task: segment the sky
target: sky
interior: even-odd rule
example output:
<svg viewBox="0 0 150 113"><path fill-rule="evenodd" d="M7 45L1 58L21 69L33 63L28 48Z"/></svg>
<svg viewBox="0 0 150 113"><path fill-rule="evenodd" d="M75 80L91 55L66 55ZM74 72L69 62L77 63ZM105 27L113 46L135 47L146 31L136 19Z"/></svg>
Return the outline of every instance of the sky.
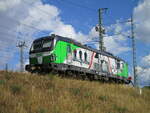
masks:
<svg viewBox="0 0 150 113"><path fill-rule="evenodd" d="M150 22L150 0L83 0L46 0L0 0L0 70L5 69L5 65L8 64L8 68L11 70L19 70L19 49L15 46L21 41L25 41L27 46L24 49L24 61L27 65L28 61L28 55L29 49L33 40L40 37L45 36L52 34L55 34L72 38L84 44L87 44L95 48L98 48L98 44L92 41L98 40L98 34L95 30L95 27L98 23L98 8L108 8L108 10L103 13L103 25L105 29L106 33L104 36L104 43L106 50L123 59L129 64L129 75L132 76L132 43L130 38L131 34L130 30L131 26L129 22L125 22L130 19L132 14L134 19L134 27L136 43L137 69L138 78L140 84L145 85L150 85Z"/></svg>

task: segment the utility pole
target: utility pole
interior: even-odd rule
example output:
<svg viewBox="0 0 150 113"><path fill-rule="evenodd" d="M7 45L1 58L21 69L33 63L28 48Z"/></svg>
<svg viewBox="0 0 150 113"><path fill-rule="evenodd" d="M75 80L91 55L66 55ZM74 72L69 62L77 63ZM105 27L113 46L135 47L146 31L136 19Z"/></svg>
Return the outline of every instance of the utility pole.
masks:
<svg viewBox="0 0 150 113"><path fill-rule="evenodd" d="M137 76L136 69L137 65L136 60L136 50L135 43L135 39L134 26L133 15L131 15L131 34L132 42L132 46L133 52L132 50L133 54L133 67L134 81L134 85L136 88L137 84Z"/></svg>
<svg viewBox="0 0 150 113"><path fill-rule="evenodd" d="M133 76L134 76L134 87L138 86L138 82L137 82L137 70L136 71L137 63L136 63L136 45L135 45L134 19L133 19L133 14L131 15L131 19L127 20L127 21L125 21L125 22L130 22L131 23L131 36L128 37L132 39L132 63L133 63ZM124 23L124 22L123 22Z"/></svg>
<svg viewBox="0 0 150 113"><path fill-rule="evenodd" d="M99 11L99 23L97 27L96 25L96 31L100 32L99 33L99 49L100 51L104 51L107 49L104 47L103 34L105 34L105 29L103 27L103 19L102 15L104 12L105 11L109 8L99 8L98 13Z"/></svg>
<svg viewBox="0 0 150 113"><path fill-rule="evenodd" d="M18 48L19 46L20 52L20 72L23 72L24 70L24 64L23 55L23 51L24 47L26 47L25 41L20 41L17 46Z"/></svg>
<svg viewBox="0 0 150 113"><path fill-rule="evenodd" d="M135 39L134 25L133 15L131 15L131 19L126 22L130 22L131 24L131 32L132 46L132 57L133 65L133 69L134 83L134 87L136 87L138 85L137 80L137 73L136 66L137 68L136 57L136 52Z"/></svg>

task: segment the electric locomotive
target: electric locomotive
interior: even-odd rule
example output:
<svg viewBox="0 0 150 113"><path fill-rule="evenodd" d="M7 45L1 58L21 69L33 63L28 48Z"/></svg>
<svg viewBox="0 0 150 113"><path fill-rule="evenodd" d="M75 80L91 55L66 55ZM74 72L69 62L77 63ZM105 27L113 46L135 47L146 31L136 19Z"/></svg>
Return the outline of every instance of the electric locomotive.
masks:
<svg viewBox="0 0 150 113"><path fill-rule="evenodd" d="M31 46L29 54L29 63L25 68L28 72L37 73L45 72L49 73L52 72L56 72L65 76L72 76L78 78L94 80L112 81L114 82L121 83L125 83L127 84L131 82L131 78L129 77L128 76L128 65L125 61L118 57L117 57L110 53L105 51L100 51L87 46L82 44L77 41L70 38L60 36L52 34L51 36L44 37L34 40Z"/></svg>

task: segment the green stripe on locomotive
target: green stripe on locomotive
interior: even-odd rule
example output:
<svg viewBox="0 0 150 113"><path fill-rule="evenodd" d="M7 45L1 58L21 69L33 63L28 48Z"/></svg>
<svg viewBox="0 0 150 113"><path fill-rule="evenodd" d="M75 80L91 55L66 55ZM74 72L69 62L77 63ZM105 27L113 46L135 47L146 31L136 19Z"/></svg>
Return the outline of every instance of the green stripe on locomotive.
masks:
<svg viewBox="0 0 150 113"><path fill-rule="evenodd" d="M125 63L123 66L123 68L121 72L116 74L118 75L116 76L126 77L127 79L128 75L128 64Z"/></svg>

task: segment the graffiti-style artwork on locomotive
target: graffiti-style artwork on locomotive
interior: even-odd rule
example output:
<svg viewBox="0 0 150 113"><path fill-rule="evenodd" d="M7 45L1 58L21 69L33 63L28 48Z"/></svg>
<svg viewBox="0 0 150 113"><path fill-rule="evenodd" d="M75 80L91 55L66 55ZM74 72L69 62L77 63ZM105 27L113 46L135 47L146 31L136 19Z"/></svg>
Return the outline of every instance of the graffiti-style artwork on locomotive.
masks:
<svg viewBox="0 0 150 113"><path fill-rule="evenodd" d="M84 45L72 39L66 37L62 37L57 35L53 35L45 37L44 37L34 40L29 53L29 65L26 65L26 70L33 73L36 72L48 72L55 71L59 73L73 73L69 75L75 75L76 77L87 78L91 80L96 80L94 79L101 80L106 80L123 83L127 83L127 85L131 81L128 76L128 65L125 61L120 58L115 56L112 54L108 52L102 51L97 50Z"/></svg>

